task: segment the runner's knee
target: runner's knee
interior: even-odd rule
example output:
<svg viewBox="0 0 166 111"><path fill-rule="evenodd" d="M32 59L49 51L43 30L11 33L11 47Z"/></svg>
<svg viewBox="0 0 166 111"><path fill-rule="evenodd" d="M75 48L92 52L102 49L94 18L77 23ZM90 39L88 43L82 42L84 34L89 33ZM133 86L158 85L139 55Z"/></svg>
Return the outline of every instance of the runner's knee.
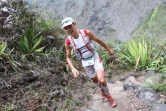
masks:
<svg viewBox="0 0 166 111"><path fill-rule="evenodd" d="M97 80L101 83L105 83L106 82L105 78L101 78Z"/></svg>

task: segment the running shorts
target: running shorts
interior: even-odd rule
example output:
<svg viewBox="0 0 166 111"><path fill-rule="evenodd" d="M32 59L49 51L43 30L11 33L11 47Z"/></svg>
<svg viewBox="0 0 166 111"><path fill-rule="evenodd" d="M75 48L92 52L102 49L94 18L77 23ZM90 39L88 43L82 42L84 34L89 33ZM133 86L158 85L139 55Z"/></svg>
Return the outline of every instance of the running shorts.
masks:
<svg viewBox="0 0 166 111"><path fill-rule="evenodd" d="M94 55L93 54L94 61L94 65L84 67L86 71L87 76L90 78L94 78L96 76L96 72L100 70L104 70L104 69L101 58L100 57L98 53L96 51Z"/></svg>

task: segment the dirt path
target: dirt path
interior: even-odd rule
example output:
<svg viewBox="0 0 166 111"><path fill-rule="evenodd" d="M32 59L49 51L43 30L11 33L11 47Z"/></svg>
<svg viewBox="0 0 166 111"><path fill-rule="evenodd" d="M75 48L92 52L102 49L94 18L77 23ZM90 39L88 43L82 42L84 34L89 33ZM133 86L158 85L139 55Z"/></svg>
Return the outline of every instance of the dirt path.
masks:
<svg viewBox="0 0 166 111"><path fill-rule="evenodd" d="M110 87L110 92L112 96L117 102L118 103L117 107L113 108L110 106L109 102L105 99L103 100L101 95L99 94L101 93L97 93L92 95L92 99L91 100L87 102L87 104L79 109L79 111L151 111L149 110L145 107L137 107L135 103L139 102L136 100L139 98L135 98L136 101L134 102L133 100L134 104L132 102L130 99L131 99L128 92L124 91L123 87L123 83L121 82L115 82L117 83L113 84L108 83L109 89ZM132 93L131 96L133 96Z"/></svg>

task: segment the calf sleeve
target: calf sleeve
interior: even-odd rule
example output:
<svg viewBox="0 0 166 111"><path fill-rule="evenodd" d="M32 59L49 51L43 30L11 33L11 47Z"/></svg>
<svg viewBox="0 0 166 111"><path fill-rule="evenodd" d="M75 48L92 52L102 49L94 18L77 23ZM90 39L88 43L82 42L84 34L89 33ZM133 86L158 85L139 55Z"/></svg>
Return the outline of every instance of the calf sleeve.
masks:
<svg viewBox="0 0 166 111"><path fill-rule="evenodd" d="M97 83L96 83L99 88L100 86L101 90L103 90L106 95L110 95L109 91L108 86L104 86L100 84L102 83L99 82Z"/></svg>
<svg viewBox="0 0 166 111"><path fill-rule="evenodd" d="M108 87L109 86L105 86L101 85L101 89L103 90L106 95L110 95Z"/></svg>

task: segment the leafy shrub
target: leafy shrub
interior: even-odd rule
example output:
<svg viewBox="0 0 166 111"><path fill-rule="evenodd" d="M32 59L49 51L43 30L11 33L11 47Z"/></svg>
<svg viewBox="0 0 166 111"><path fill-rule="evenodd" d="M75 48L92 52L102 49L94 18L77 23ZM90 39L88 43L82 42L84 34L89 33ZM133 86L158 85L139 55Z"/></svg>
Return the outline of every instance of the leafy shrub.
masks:
<svg viewBox="0 0 166 111"><path fill-rule="evenodd" d="M164 66L163 64L164 62L163 58L160 57L160 58L151 62L148 67L147 70L153 70L158 72L162 70Z"/></svg>
<svg viewBox="0 0 166 111"><path fill-rule="evenodd" d="M119 53L119 57L118 61L129 67L127 68L133 68L134 65L136 69L146 69L146 68L149 64L153 58L152 58L151 54L152 56L152 49L151 42L149 42L149 44L146 43L144 39L141 41L137 41L139 42L132 40L132 41L127 43L124 50L123 50Z"/></svg>
<svg viewBox="0 0 166 111"><path fill-rule="evenodd" d="M166 41L163 40L159 45L158 43L155 47L155 50L153 52L154 58L153 62L152 60L147 69L148 70L153 70L159 72L165 73L166 71L166 64L165 66L166 62L166 50L165 45L166 47Z"/></svg>
<svg viewBox="0 0 166 111"><path fill-rule="evenodd" d="M33 53L35 52L39 52L43 50L45 48L43 47L38 48L38 47L42 40L42 36L40 31L39 33L35 35L34 29L33 27L29 27L27 32L22 32L22 35L21 35L19 43L17 44L18 48L22 53L27 54L28 54L28 55Z"/></svg>

